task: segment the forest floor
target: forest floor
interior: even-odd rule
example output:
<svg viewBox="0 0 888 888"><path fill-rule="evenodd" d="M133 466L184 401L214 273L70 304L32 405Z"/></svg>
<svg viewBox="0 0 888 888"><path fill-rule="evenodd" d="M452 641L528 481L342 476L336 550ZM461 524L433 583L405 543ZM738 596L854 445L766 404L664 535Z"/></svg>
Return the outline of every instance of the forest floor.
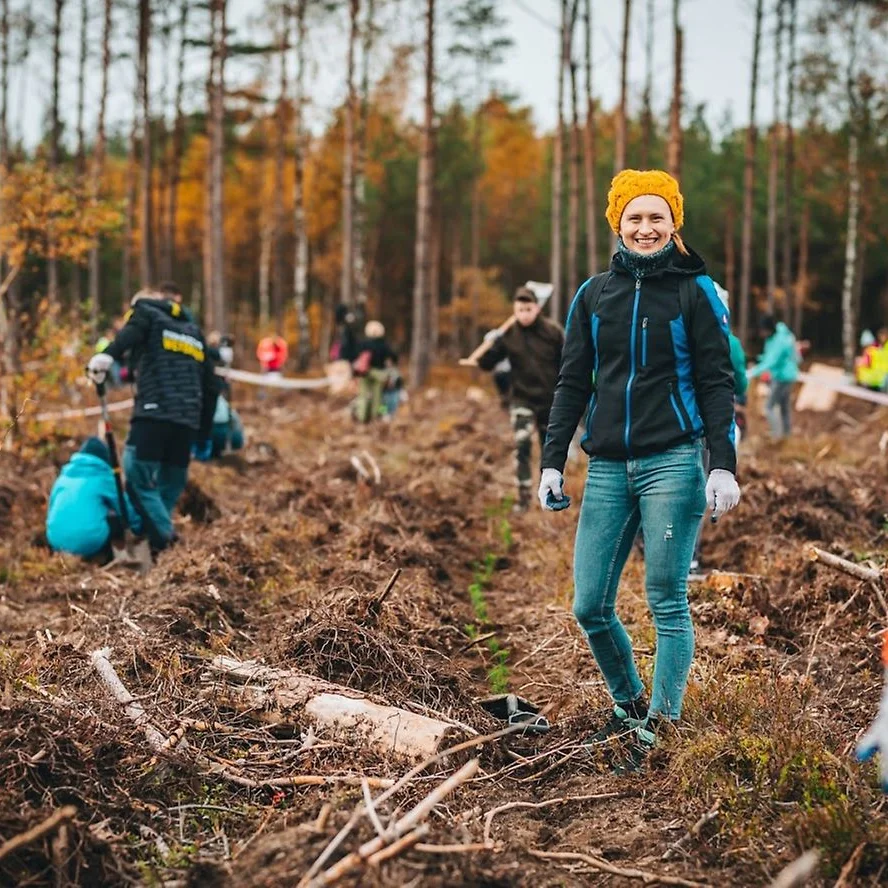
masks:
<svg viewBox="0 0 888 888"><path fill-rule="evenodd" d="M46 497L58 470L87 431L84 426L33 434L0 461L0 885L295 886L363 800L360 782L335 779L321 785L271 786L267 781L301 775L399 779L411 765L322 735L306 743L306 726L278 724L221 705L205 694L207 664L218 653L307 672L400 705L444 714L486 735L503 728L477 701L507 688L543 707L552 727L546 735L501 737L426 769L378 809L380 819L404 813L473 754L481 769L433 810L422 843L343 879L340 884L443 886L641 885L644 870L650 884L764 885L807 849L820 849L814 885L872 886L888 882L888 806L878 790L875 767L853 761L853 744L877 711L881 682L878 635L888 619L876 588L810 560L809 542L852 560L884 564L888 534L886 468L878 446L887 414L844 399L830 415L800 415L798 436L778 447L768 443L758 420L743 448L739 510L705 530L705 564L724 571L690 587L697 648L684 719L639 775L615 776L610 748L591 754L579 744L609 708L600 675L570 612L572 550L584 465L571 462L566 488L577 500L567 512L512 514L511 433L496 397L466 398L466 378L438 378L390 423L360 430L350 422L346 401L315 394L273 395L262 401L238 390L250 442L243 454L193 468L178 524L182 539L144 579L49 553L42 534ZM617 602L649 681L654 635L643 592L643 563L632 554ZM121 679L163 736L189 743L159 756L98 677L89 654L105 646ZM77 807L67 824L6 852L1 845L66 805ZM376 835L371 818L362 817L326 866ZM360 482L349 458L366 449L382 470L379 484ZM403 572L381 605L375 601L397 568Z"/></svg>

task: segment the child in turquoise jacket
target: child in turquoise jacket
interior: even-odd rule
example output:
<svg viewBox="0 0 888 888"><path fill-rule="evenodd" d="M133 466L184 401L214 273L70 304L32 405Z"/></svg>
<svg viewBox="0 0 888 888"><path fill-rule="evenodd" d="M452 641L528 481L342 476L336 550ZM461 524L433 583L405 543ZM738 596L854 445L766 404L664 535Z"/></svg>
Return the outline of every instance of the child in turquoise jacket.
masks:
<svg viewBox="0 0 888 888"><path fill-rule="evenodd" d="M763 352L757 363L748 374L749 379L753 379L767 372L771 376L770 391L766 407L772 439L777 440L791 433L791 393L793 383L797 380L799 372L799 355L795 337L785 323L776 321L771 315L764 315L759 322L759 329L765 338Z"/></svg>
<svg viewBox="0 0 888 888"><path fill-rule="evenodd" d="M106 445L97 437L88 438L80 449L62 469L51 490L46 523L47 538L53 550L105 561L110 560L112 536L122 536L118 495ZM128 520L131 527L136 534L141 533L141 520L127 499Z"/></svg>

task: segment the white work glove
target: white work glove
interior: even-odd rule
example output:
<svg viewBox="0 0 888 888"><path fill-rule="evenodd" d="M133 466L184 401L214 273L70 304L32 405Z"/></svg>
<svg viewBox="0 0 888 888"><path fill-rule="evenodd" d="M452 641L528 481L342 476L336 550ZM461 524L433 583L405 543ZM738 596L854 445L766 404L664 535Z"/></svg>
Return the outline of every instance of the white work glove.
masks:
<svg viewBox="0 0 888 888"><path fill-rule="evenodd" d="M500 330L497 328L491 330L484 334L483 338L485 342L494 341L499 338L500 338L502 334Z"/></svg>
<svg viewBox="0 0 888 888"><path fill-rule="evenodd" d="M554 468L546 468L542 470L541 480L538 492L538 496L542 509L549 511L553 511L547 504L547 497L550 490L555 501L563 498L563 474Z"/></svg>
<svg viewBox="0 0 888 888"><path fill-rule="evenodd" d="M859 761L869 761L876 753L880 753L880 781L883 792L888 793L888 669L886 669L885 683L879 712L875 720L860 740L856 749L856 756Z"/></svg>
<svg viewBox="0 0 888 888"><path fill-rule="evenodd" d="M220 346L219 351L221 360L224 366L229 367L233 364L234 351L231 346Z"/></svg>
<svg viewBox="0 0 888 888"><path fill-rule="evenodd" d="M108 372L115 361L112 356L105 353L97 353L90 358L87 367L87 375L96 385L100 385L104 383Z"/></svg>
<svg viewBox="0 0 888 888"><path fill-rule="evenodd" d="M740 489L733 474L727 470L715 469L710 472L706 487L706 498L707 506L711 511L713 520L717 520L719 517L737 506L740 499Z"/></svg>

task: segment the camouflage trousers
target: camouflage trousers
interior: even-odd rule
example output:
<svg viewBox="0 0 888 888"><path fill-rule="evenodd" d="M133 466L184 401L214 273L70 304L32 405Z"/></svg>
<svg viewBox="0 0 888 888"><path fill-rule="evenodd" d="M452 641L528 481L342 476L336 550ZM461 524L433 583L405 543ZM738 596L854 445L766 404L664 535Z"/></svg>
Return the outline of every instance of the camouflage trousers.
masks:
<svg viewBox="0 0 888 888"><path fill-rule="evenodd" d="M511 406L510 411L510 418L513 431L516 472L519 496L520 501L529 501L534 481L534 474L531 468L532 442L534 427L537 431L541 453L546 436L549 411L535 411L525 406Z"/></svg>

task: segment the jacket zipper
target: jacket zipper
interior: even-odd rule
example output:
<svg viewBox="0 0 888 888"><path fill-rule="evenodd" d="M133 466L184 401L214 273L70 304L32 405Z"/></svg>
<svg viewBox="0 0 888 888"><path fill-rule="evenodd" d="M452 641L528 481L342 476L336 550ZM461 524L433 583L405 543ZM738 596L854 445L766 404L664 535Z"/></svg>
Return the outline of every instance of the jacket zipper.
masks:
<svg viewBox="0 0 888 888"><path fill-rule="evenodd" d="M641 279L639 277L636 282L630 334L630 372L627 382L625 400L626 415L624 435L624 441L627 457L631 458L630 438L631 420L631 390L636 371L636 347L638 316L638 310L640 298Z"/></svg>
<svg viewBox="0 0 888 888"><path fill-rule="evenodd" d="M592 424L592 420L597 407L597 393L593 393L588 406L586 422L586 435L584 440L587 440L591 438Z"/></svg>
<svg viewBox="0 0 888 888"><path fill-rule="evenodd" d="M682 416L674 393L674 388L672 382L669 385L669 399L681 429L684 432L688 428Z"/></svg>
<svg viewBox="0 0 888 888"><path fill-rule="evenodd" d="M641 366L646 368L647 362L647 344L648 322L648 317L644 317L642 320L642 351Z"/></svg>

